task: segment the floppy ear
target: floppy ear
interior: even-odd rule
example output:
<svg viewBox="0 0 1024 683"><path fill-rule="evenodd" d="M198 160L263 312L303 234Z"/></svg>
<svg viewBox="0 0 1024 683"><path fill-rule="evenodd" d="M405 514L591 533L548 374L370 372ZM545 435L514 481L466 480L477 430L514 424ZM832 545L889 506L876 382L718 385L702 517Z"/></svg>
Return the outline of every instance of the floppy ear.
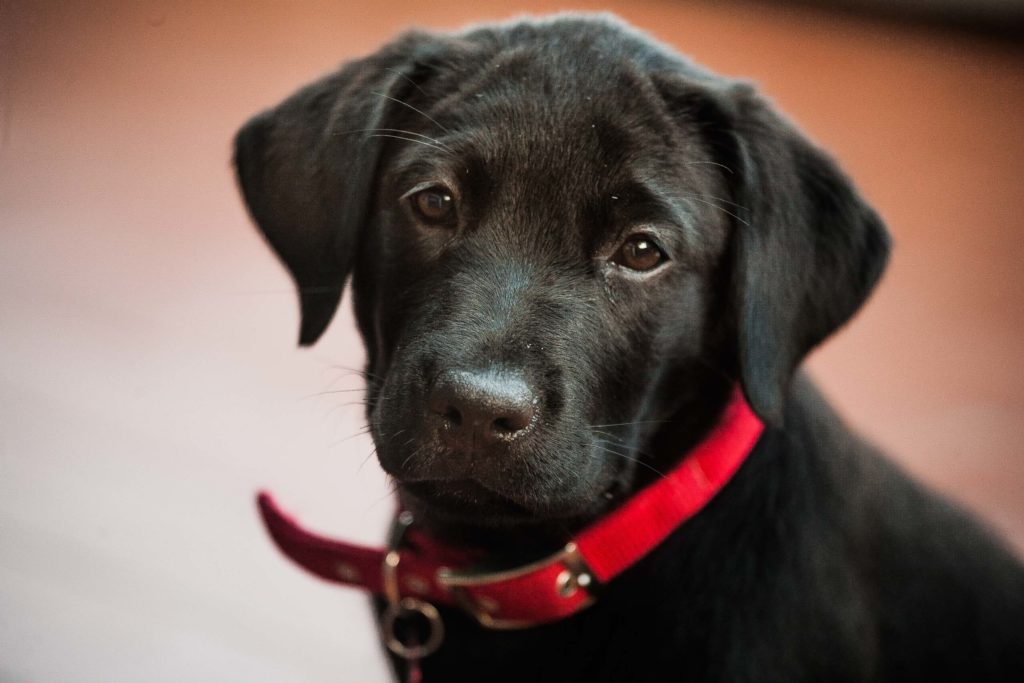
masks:
<svg viewBox="0 0 1024 683"><path fill-rule="evenodd" d="M727 96L732 139L734 192L742 220L736 223L733 283L738 337L739 369L744 392L754 410L769 422L781 422L789 380L806 354L847 321L864 302L883 271L891 243L882 221L860 197L849 180L834 162L744 84L729 87Z"/></svg>
<svg viewBox="0 0 1024 683"><path fill-rule="evenodd" d="M373 136L372 129L387 128L387 119L407 89L414 88L411 73L417 62L417 53L435 41L427 34L411 33L393 42L374 55L345 65L340 71L303 88L276 107L256 115L236 134L234 158L238 181L251 216L290 273L298 289L301 308L300 345L311 345L323 334L336 310L357 249L360 232L368 218L382 138Z"/></svg>

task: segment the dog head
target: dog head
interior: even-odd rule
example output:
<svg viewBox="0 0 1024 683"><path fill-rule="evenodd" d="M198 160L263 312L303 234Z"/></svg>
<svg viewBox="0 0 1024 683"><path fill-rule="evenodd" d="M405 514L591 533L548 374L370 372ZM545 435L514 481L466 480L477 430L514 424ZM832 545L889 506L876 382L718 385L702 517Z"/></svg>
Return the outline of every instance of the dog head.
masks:
<svg viewBox="0 0 1024 683"><path fill-rule="evenodd" d="M428 520L494 525L591 517L673 459L738 382L755 411L772 424L780 422L789 380L806 353L847 320L864 301L883 269L889 247L884 227L833 163L746 85L716 77L609 18L565 17L477 28L450 37L413 32L307 87L249 122L236 137L236 172L251 215L295 280L301 304L300 344L313 344L329 324L352 272L357 320L368 352L368 416L382 467L397 480L405 503Z"/></svg>

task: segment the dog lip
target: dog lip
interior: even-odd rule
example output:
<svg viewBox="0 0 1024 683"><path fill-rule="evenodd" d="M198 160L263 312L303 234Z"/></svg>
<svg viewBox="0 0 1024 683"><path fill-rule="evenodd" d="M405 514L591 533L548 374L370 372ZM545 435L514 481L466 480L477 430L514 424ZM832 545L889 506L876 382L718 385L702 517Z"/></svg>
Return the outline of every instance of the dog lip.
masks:
<svg viewBox="0 0 1024 683"><path fill-rule="evenodd" d="M493 491L473 479L458 479L456 480L423 480L400 482L403 490L414 497L425 506L445 512L466 514L467 513L478 514L499 513L503 515L525 516L530 514L529 510L505 495Z"/></svg>

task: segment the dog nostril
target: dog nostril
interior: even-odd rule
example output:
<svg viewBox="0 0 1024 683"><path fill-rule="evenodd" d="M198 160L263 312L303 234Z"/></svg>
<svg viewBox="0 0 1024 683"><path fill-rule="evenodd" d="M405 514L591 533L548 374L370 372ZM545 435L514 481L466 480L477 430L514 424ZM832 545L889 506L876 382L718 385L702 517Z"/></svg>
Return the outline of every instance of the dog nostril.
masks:
<svg viewBox="0 0 1024 683"><path fill-rule="evenodd" d="M453 406L451 406L444 412L442 416L449 425L454 428L458 428L462 422L462 416L459 410Z"/></svg>
<svg viewBox="0 0 1024 683"><path fill-rule="evenodd" d="M517 411L511 414L496 418L491 425L493 432L498 436L502 436L507 437L512 436L530 426L534 416L534 411L532 406L523 410Z"/></svg>
<svg viewBox="0 0 1024 683"><path fill-rule="evenodd" d="M428 402L428 408L430 412L440 417L445 426L453 429L457 429L461 426L463 419L462 411L451 401L452 397L443 392L435 392L430 398Z"/></svg>

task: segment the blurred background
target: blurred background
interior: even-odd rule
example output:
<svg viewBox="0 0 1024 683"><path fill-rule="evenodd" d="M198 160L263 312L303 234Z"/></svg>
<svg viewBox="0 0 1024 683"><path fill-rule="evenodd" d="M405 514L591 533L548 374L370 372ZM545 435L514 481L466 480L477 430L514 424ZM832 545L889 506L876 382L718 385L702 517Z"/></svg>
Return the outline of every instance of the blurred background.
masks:
<svg viewBox="0 0 1024 683"><path fill-rule="evenodd" d="M251 227L237 194L229 164L231 137L245 119L348 58L367 53L409 25L448 29L471 22L566 8L553 0L512 4L501 0L404 0L390 3L0 2L0 681L340 681L381 682L387 676L363 595L310 579L276 554L257 520L252 494L267 486L303 521L325 533L376 543L393 506L363 429L358 375L363 359L347 305L317 348L296 350L297 306L288 277ZM574 9L611 10L723 74L751 78L839 160L888 222L897 243L889 271L862 315L810 359L810 369L850 422L916 476L973 510L1024 552L1024 364L1021 266L1024 262L1024 52L1020 46L1021 3L1009 0L779 3L648 1L573 4Z"/></svg>

